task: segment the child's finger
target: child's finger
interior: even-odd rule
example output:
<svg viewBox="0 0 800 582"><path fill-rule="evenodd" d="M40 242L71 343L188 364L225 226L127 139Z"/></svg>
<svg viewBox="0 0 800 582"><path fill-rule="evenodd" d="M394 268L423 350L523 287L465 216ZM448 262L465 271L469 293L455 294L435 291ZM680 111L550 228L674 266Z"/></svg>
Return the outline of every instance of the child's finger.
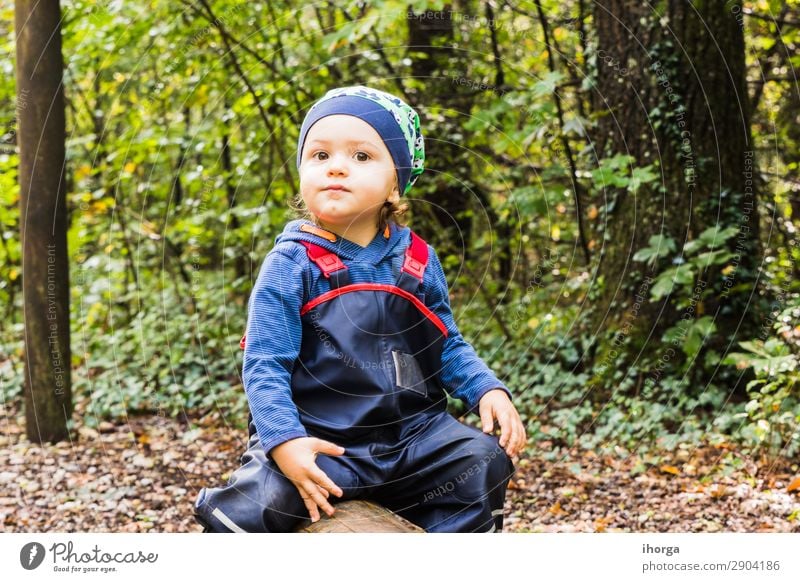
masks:
<svg viewBox="0 0 800 582"><path fill-rule="evenodd" d="M527 444L527 431L525 426L520 419L518 422L519 435L519 439L517 449L518 453L522 452Z"/></svg>
<svg viewBox="0 0 800 582"><path fill-rule="evenodd" d="M324 496L320 493L316 483L310 480L304 483L305 492L310 495L313 502L330 516L334 514L334 509Z"/></svg>
<svg viewBox="0 0 800 582"><path fill-rule="evenodd" d="M501 436L499 441L499 445L504 449L512 436L512 426L508 419L508 415L498 415L498 420L500 425L501 431Z"/></svg>
<svg viewBox="0 0 800 582"><path fill-rule="evenodd" d="M345 451L344 447L342 447L331 442L321 439L315 439L314 447L316 451L322 453L330 455L342 455Z"/></svg>
<svg viewBox="0 0 800 582"><path fill-rule="evenodd" d="M515 456L518 453L520 440L520 424L513 413L508 413L504 418L504 422L507 429L507 437L506 441L507 445L507 454L511 457Z"/></svg>
<svg viewBox="0 0 800 582"><path fill-rule="evenodd" d="M489 406L485 406L480 409L480 416L482 427L483 432L487 433L491 433L493 429L494 424L493 417L493 409Z"/></svg>
<svg viewBox="0 0 800 582"><path fill-rule="evenodd" d="M508 418L508 422L510 431L509 442L510 456L515 456L518 451L520 440L520 423L513 413L509 413Z"/></svg>
<svg viewBox="0 0 800 582"><path fill-rule="evenodd" d="M313 523L317 521L321 518L320 517L317 505L305 492L302 487L298 487L298 491L299 490L304 503L311 519Z"/></svg>
<svg viewBox="0 0 800 582"><path fill-rule="evenodd" d="M326 489L335 495L339 497L343 496L343 491L328 477L326 473L317 467L316 469L312 469L309 474L319 487Z"/></svg>

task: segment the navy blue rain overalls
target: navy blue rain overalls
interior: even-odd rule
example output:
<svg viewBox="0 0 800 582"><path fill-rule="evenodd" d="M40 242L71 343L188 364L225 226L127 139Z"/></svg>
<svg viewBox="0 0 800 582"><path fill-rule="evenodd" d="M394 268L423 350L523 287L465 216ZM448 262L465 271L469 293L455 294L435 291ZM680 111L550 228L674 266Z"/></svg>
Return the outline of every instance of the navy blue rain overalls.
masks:
<svg viewBox="0 0 800 582"><path fill-rule="evenodd" d="M502 531L505 490L515 468L495 437L461 423L446 412L446 396L438 378L443 345L448 333L442 321L426 307L420 288L428 259L428 245L414 233L395 285L350 282L347 268L336 254L304 240L308 255L329 281L331 290L306 303L301 309L302 337L300 353L292 374L292 397L308 435L327 440L346 448L343 456L318 455L315 463L343 490L343 497L329 496L330 503L357 498L372 499L430 532L489 532ZM262 447L253 423L249 422L249 447L225 488L202 489L195 504L195 517L210 532L290 532L310 517L298 492Z"/></svg>

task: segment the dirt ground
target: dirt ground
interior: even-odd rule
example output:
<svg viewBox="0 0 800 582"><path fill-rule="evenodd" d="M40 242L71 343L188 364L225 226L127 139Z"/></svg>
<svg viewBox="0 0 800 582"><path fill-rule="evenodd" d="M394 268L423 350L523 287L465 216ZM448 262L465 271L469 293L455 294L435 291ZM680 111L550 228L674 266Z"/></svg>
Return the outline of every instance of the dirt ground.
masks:
<svg viewBox="0 0 800 582"><path fill-rule="evenodd" d="M31 444L24 436L23 419L18 411L2 410L0 417L0 530L10 532L197 532L202 529L192 519L192 503L200 487L222 485L237 466L245 445L245 431L227 426L210 417L187 424L159 416L137 416L118 424L103 422L95 429L77 425L72 442L42 445ZM601 456L591 451L573 451L553 458L546 443L537 443L520 458L506 498L505 532L800 532L800 472L796 464L755 462L726 447L684 448L645 457L623 451Z"/></svg>

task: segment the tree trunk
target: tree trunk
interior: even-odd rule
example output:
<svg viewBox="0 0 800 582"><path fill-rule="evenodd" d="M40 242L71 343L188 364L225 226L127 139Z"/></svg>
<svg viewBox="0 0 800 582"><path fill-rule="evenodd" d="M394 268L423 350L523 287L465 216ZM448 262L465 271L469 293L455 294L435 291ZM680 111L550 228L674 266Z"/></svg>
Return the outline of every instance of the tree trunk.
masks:
<svg viewBox="0 0 800 582"><path fill-rule="evenodd" d="M27 436L33 442L55 442L68 437L68 424L72 411L70 368L69 292L67 238L67 213L65 185L65 120L62 81L63 66L61 49L60 8L58 0L18 0L15 5L17 64L17 94L26 97L19 116L19 166L25 336L25 407Z"/></svg>
<svg viewBox="0 0 800 582"><path fill-rule="evenodd" d="M758 216L754 186L755 164L745 81L744 36L736 14L741 15L741 3L671 0L649 4L627 0L600 0L593 5L597 39L597 75L593 106L600 119L594 141L601 156L633 155L635 167L656 163L659 180L634 192L606 190L597 202L601 207L616 198L608 212L597 274L599 296L591 319L596 333L607 332L595 357L614 368L632 364L640 357L662 358L668 349L661 340L663 332L682 320L691 321L704 314L712 317L718 329L704 345L723 353L734 339L739 340L756 335L759 323L751 294L757 281L761 252L758 235ZM659 303L647 301L654 277L682 259L682 246L712 226L737 228L739 233L721 248L735 254L730 263L712 266L695 275L691 304L669 296ZM648 246L651 237L659 234L673 238L677 248L651 269L646 262L632 260L637 251ZM607 343L610 336L615 337L614 349ZM670 356L674 366L681 356Z"/></svg>

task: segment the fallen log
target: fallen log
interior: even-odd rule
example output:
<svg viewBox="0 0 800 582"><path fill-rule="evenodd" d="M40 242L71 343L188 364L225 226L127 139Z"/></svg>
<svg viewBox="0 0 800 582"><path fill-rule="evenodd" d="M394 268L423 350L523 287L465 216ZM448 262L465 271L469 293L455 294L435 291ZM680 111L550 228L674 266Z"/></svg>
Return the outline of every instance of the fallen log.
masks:
<svg viewBox="0 0 800 582"><path fill-rule="evenodd" d="M336 504L334 515L329 517L322 511L320 521L311 524L310 519L301 524L296 531L306 533L424 533L423 529L380 505L371 501L363 500L352 500Z"/></svg>

